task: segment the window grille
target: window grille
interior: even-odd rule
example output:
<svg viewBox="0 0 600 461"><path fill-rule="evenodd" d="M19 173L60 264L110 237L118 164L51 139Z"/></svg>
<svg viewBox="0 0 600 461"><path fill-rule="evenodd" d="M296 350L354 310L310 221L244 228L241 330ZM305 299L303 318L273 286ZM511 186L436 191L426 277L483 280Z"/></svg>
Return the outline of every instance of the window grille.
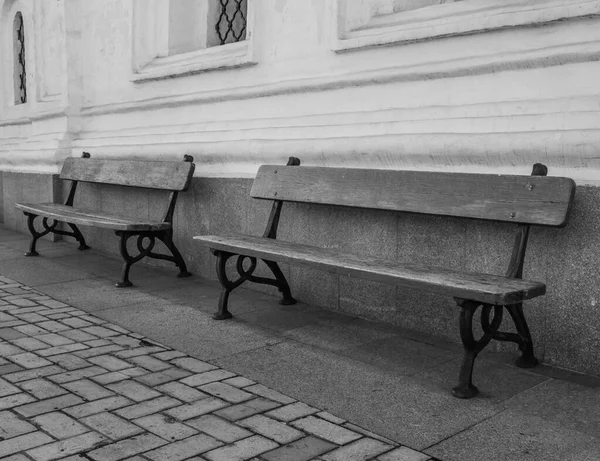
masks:
<svg viewBox="0 0 600 461"><path fill-rule="evenodd" d="M218 0L220 9L215 28L221 45L242 41L246 39L247 13L247 0Z"/></svg>
<svg viewBox="0 0 600 461"><path fill-rule="evenodd" d="M15 104L23 104L27 102L26 73L25 41L24 24L22 13L18 12L15 16L13 28L14 28L14 45L15 67L14 71L15 91Z"/></svg>

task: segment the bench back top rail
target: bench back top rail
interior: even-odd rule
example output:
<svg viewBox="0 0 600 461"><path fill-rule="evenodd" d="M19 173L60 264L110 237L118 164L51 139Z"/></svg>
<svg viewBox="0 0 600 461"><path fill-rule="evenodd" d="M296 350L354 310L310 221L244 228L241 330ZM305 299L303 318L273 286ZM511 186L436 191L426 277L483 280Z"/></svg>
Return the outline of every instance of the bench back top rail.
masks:
<svg viewBox="0 0 600 461"><path fill-rule="evenodd" d="M190 157L186 156L186 161L161 161L117 160L82 158L69 157L65 161L60 175L61 179L77 181L99 183L175 191L184 191L188 189L194 172L195 166Z"/></svg>
<svg viewBox="0 0 600 461"><path fill-rule="evenodd" d="M558 177L479 174L344 168L262 165L259 169L251 190L251 196L255 198L389 210L480 219L552 226L565 226L575 193L575 183L571 178Z"/></svg>

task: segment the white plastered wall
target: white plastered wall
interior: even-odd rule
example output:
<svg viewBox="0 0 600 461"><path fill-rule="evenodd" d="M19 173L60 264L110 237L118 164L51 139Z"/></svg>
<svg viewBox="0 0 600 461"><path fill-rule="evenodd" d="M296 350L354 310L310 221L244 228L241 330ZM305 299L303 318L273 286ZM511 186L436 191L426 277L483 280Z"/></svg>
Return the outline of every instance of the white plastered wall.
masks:
<svg viewBox="0 0 600 461"><path fill-rule="evenodd" d="M402 13L395 12L402 2L379 0L357 0L349 11L342 0L253 0L248 48L221 58L228 67L212 70L191 65L189 74L142 79L136 78L134 45L134 2L130 0L96 0L72 6L77 0L59 0L65 22L63 59L70 77L60 85L46 84L50 88L62 88L62 96L25 124L3 110L0 114L0 169L56 171L62 158L88 150L96 157L181 158L185 153L195 156L197 176L251 177L262 162L283 163L289 154L299 156L305 164L514 173L527 174L535 161L548 164L551 174L571 176L580 184L600 184L600 2L537 0L527 11L518 9L514 0L502 5L493 0L478 8L482 0L467 0L434 6L445 10L417 9ZM483 30L469 30L474 16ZM406 23L398 14L411 14L415 22ZM35 54L57 53L42 45ZM47 33L41 21L34 26L37 33ZM461 7L462 22L450 20ZM59 80L55 68L48 78ZM32 0L34 15L41 13ZM32 145L33 139L46 144Z"/></svg>

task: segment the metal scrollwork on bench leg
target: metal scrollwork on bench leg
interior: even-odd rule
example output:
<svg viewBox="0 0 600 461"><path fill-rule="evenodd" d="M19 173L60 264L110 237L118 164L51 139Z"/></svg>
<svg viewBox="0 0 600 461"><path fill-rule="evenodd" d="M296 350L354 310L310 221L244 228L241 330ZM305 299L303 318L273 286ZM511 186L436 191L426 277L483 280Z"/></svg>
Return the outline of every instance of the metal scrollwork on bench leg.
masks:
<svg viewBox="0 0 600 461"><path fill-rule="evenodd" d="M280 304L285 305L291 305L296 304L296 301L291 294L291 290L287 281L284 275L279 266L276 262L263 260L269 268L275 277L277 282L277 286L279 290L282 294L282 299L280 300Z"/></svg>
<svg viewBox="0 0 600 461"><path fill-rule="evenodd" d="M487 345L494 338L495 338L502 321L503 307L490 305L475 301L460 299L456 299L457 304L461 307L460 320L460 333L465 352L459 375L459 385L452 389L452 394L456 397L466 399L476 396L479 392L477 388L472 382L472 377L474 362L477 356ZM482 306L481 319L483 334L480 339L475 339L473 333L473 318L475 313L479 306ZM492 321L490 323L490 314L493 308L494 314Z"/></svg>
<svg viewBox="0 0 600 461"><path fill-rule="evenodd" d="M517 343L521 352L521 357L518 358L515 363L519 368L533 368L538 364L538 360L534 357L533 343L528 325L524 315L522 302L517 304L505 306L511 316L517 330L518 339L509 338L507 339Z"/></svg>
<svg viewBox="0 0 600 461"><path fill-rule="evenodd" d="M161 255L157 255L153 253L149 254L148 256L159 259L163 259L168 260L174 262L180 271L177 277L188 277L192 275L188 270L184 260L182 256L175 245L173 241L172 235L172 231L161 233L156 235L164 244L169 250L172 254L172 257L164 257Z"/></svg>
<svg viewBox="0 0 600 461"><path fill-rule="evenodd" d="M229 293L242 284L247 280L253 278L252 275L256 268L257 262L256 258L241 255L237 255L236 270L240 276L236 281L231 281L227 275L226 265L228 260L235 255L227 252L216 250L212 250L213 254L217 257L216 268L218 279L222 286L217 312L213 315L213 319L218 320L223 320L232 318L232 314L228 310ZM250 267L246 270L243 266L246 259L250 260Z"/></svg>
<svg viewBox="0 0 600 461"><path fill-rule="evenodd" d="M24 213L27 217L27 225L32 237L29 250L24 256L39 256L39 254L36 250L36 244L38 239L46 235L54 230L58 224L58 221L53 221L52 225L48 226L48 218L43 218L42 223L45 230L39 233L35 228L34 221L39 216L34 214L28 213Z"/></svg>
<svg viewBox="0 0 600 461"><path fill-rule="evenodd" d="M91 247L87 245L84 238L82 234L77 226L71 223L67 223L67 224L72 230L73 231L72 236L78 241L79 245L78 250L82 251L90 249Z"/></svg>
<svg viewBox="0 0 600 461"><path fill-rule="evenodd" d="M133 285L129 279L129 272L131 265L140 260L149 254L150 254L155 244L155 236L151 234L140 234L123 231L115 231L116 234L121 237L120 244L120 253L124 260L124 264L122 270L121 280L116 283L116 287L128 287ZM131 237L137 235L137 246L139 253L138 255L134 257L130 255L127 247L127 242ZM148 245L144 247L143 242L146 238L149 240Z"/></svg>

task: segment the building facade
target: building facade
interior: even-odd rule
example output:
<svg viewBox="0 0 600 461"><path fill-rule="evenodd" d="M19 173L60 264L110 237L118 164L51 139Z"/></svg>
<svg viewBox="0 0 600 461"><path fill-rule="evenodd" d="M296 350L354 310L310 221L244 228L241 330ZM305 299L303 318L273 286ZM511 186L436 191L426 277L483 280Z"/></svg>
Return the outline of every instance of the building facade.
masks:
<svg viewBox="0 0 600 461"><path fill-rule="evenodd" d="M548 294L525 304L538 355L547 364L600 375L600 269L600 0L277 0L0 0L0 121L1 217L6 227L26 232L23 218L13 207L15 201L62 200L66 191L56 176L64 159L88 151L94 158L181 159L185 153L195 157L196 173L191 190L180 197L175 223L176 239L193 273L215 279L213 256L192 241L192 235L230 231L263 233L269 204L250 200L251 179L261 163L284 164L291 155L299 157L304 165L529 174L533 163L544 162L552 176L571 176L578 186L570 223L563 229L533 229L524 277L548 283ZM509 225L321 208L308 214L306 207L291 205L294 213L283 212L281 238L349 249L364 254L502 274L508 265L514 229ZM301 301L391 323L456 341L458 310L451 299L295 267L285 267L295 296ZM156 212L152 193L86 185L79 205L145 216ZM90 245L111 253L117 250L114 234L96 229L85 229Z"/></svg>

